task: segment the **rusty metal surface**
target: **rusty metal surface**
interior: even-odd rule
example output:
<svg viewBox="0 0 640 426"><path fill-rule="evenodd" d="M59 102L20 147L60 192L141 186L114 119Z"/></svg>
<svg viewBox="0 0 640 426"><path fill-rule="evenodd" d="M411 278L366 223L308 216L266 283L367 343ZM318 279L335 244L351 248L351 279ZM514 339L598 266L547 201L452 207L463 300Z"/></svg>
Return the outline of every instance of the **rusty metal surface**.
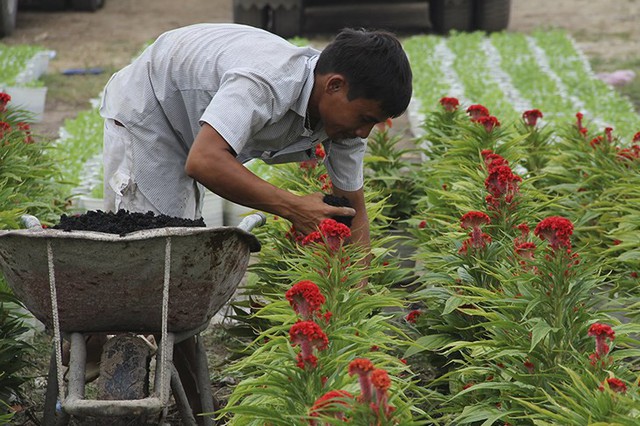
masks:
<svg viewBox="0 0 640 426"><path fill-rule="evenodd" d="M248 266L250 251L259 250L259 243L253 235L238 228L222 227L218 228L165 228L139 231L122 236L84 231L68 232L50 229L0 231L0 267L15 294L35 316L49 328L53 327L47 255L47 242L51 242L54 260L56 288L61 330L65 332L155 332L160 330L166 237L170 235L172 244L168 327L171 332L189 331L207 323L211 318L232 296Z"/></svg>

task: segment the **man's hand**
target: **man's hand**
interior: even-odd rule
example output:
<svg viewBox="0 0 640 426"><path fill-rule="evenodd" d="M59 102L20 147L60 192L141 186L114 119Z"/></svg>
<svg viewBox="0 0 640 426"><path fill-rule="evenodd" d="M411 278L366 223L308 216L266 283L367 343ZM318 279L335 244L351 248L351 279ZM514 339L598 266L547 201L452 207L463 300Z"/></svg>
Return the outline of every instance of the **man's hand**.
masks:
<svg viewBox="0 0 640 426"><path fill-rule="evenodd" d="M335 207L323 202L323 193L318 193L302 196L298 196L288 191L275 187L252 173L235 159L235 153L230 146L214 128L204 123L189 153L185 167L187 174L218 195L233 202L280 216L290 221L298 232L305 234L315 231L322 220L336 216L356 216L356 209L347 207Z"/></svg>
<svg viewBox="0 0 640 426"><path fill-rule="evenodd" d="M316 230L320 222L325 219L331 218L335 216L356 216L356 210L349 207L335 207L323 202L324 193L316 193L298 197L298 207L293 211L289 217L284 217L292 223L296 231L306 235Z"/></svg>

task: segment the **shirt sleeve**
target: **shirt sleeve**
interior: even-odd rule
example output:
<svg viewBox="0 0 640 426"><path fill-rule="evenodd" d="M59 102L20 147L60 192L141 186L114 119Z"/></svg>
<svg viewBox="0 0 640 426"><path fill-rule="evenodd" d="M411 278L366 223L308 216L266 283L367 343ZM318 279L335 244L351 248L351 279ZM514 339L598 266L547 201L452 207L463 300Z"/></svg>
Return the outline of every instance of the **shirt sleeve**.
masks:
<svg viewBox="0 0 640 426"><path fill-rule="evenodd" d="M220 87L205 110L199 121L209 123L220 134L236 153L240 153L250 137L271 122L276 121L283 113L283 102L275 93L272 86L261 76L251 71L243 72L239 71L231 73L226 73L223 77Z"/></svg>
<svg viewBox="0 0 640 426"><path fill-rule="evenodd" d="M344 191L355 191L361 189L364 183L363 174L363 163L366 150L366 140L359 138L353 138L335 142L331 142L331 146L325 161L326 168L334 186Z"/></svg>

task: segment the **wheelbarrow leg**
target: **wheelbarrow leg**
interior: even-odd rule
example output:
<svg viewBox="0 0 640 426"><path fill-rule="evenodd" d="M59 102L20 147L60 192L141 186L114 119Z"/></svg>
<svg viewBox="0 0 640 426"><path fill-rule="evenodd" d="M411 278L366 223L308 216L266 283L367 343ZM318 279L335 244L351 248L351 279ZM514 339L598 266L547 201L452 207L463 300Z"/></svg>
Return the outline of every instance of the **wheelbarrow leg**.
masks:
<svg viewBox="0 0 640 426"><path fill-rule="evenodd" d="M218 404L212 394L206 351L199 333L196 337L196 346L195 350L196 360L196 373L200 392L201 404L203 413L212 413L218 409ZM203 417L205 426L213 426L215 422L209 415Z"/></svg>
<svg viewBox="0 0 640 426"><path fill-rule="evenodd" d="M68 424L70 420L70 416L65 412L63 410L57 411L58 396L58 381L56 359L56 348L54 348L51 355L47 380L47 387L45 399L43 425L46 426L63 426Z"/></svg>
<svg viewBox="0 0 640 426"><path fill-rule="evenodd" d="M172 365L171 372L171 389L182 421L185 426L196 426L197 424L195 419L188 399L176 368Z"/></svg>

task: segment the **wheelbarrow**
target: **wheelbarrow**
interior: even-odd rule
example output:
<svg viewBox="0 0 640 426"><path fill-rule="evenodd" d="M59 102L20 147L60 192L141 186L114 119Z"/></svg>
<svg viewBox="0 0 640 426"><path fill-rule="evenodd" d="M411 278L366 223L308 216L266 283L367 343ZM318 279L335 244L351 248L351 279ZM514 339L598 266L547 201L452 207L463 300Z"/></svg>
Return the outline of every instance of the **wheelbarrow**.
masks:
<svg viewBox="0 0 640 426"><path fill-rule="evenodd" d="M236 227L200 228L164 228L136 231L123 236L87 231L66 231L42 228L37 218L30 216L22 217L28 229L0 231L0 266L10 287L16 296L34 316L53 332L54 344L50 365L44 414L45 424L66 424L71 416L86 417L104 417L135 416L158 418L162 422L168 411L169 398L172 393L184 424L196 424L178 374L173 363L173 344L196 335L196 373L203 412L214 412L206 354L198 334L208 326L211 319L231 298L246 271L251 253L260 250L259 240L249 231L265 222L264 215L257 213L248 216ZM85 399L86 335L95 333L116 334L130 333L161 336L158 343L153 391L140 399ZM70 357L66 390L62 364L62 336L70 340ZM213 424L212 419L204 419L204 424Z"/></svg>

